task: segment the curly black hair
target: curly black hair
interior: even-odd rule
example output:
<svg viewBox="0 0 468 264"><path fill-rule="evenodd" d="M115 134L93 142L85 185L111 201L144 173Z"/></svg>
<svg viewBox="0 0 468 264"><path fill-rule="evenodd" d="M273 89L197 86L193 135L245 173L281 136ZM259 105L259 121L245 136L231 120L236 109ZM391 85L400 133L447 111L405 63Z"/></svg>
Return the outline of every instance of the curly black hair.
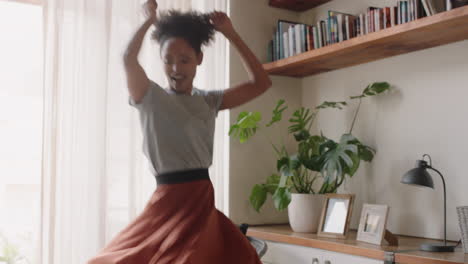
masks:
<svg viewBox="0 0 468 264"><path fill-rule="evenodd" d="M167 39L174 37L179 37L185 39L197 53L201 53L201 47L209 44L214 39L215 30L210 21L209 15L195 11L183 12L175 10L170 10L160 14L158 19L155 24L156 28L151 37L158 42L162 46Z"/></svg>

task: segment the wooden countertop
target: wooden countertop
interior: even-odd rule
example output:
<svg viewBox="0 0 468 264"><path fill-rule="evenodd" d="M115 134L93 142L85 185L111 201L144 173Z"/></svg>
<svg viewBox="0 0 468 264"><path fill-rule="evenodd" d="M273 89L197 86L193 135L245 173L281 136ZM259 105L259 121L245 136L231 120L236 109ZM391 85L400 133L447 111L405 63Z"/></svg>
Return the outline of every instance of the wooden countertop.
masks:
<svg viewBox="0 0 468 264"><path fill-rule="evenodd" d="M323 238L311 233L296 233L292 231L289 225L267 225L263 226L250 226L247 235L257 238L265 240L303 246L332 251L347 254L366 257L380 260L384 260L384 256L385 252L395 252L395 262L399 264L457 264L468 263L468 254L464 254L462 249L459 246L454 253L435 253L419 251L418 249L420 244L424 243L439 242L435 240L403 236L398 236L399 240L399 246L390 246L384 245L380 246L358 241L356 239L357 232L353 230L350 231L347 239L341 239Z"/></svg>

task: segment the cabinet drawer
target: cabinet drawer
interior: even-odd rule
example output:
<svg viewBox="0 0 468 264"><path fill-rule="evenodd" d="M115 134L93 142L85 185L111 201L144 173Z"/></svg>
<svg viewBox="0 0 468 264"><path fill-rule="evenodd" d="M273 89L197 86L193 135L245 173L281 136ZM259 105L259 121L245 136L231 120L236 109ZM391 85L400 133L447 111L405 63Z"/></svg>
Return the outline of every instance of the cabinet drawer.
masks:
<svg viewBox="0 0 468 264"><path fill-rule="evenodd" d="M323 251L318 249L313 248L281 243L267 241L268 249L265 255L263 256L262 261L266 264L312 264L314 259L318 259L315 264L322 264L320 261L321 255L323 255Z"/></svg>
<svg viewBox="0 0 468 264"><path fill-rule="evenodd" d="M266 253L262 258L262 262L266 264L383 264L383 261L368 258L329 251L314 248L295 245L267 241L268 249Z"/></svg>

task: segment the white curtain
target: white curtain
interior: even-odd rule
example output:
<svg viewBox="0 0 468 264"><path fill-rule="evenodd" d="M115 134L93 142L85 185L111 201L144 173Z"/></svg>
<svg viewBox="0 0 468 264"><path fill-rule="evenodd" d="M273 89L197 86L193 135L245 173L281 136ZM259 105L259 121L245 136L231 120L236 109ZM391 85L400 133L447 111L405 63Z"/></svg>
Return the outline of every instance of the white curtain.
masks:
<svg viewBox="0 0 468 264"><path fill-rule="evenodd" d="M110 0L46 0L45 5L45 62L44 144L43 148L41 245L39 254L42 264L82 264L95 253L142 210L156 186L154 178L149 172L147 162L141 151L141 133L136 110L128 106L128 96L122 62L122 54L133 33L142 22L141 4L143 0L114 1ZM226 40L218 34L216 42L206 50L203 64L199 70L195 85L202 89L224 89L227 83ZM215 189L217 209L223 210L226 203L227 164L223 163L227 158L227 112L221 112L218 117L215 140L215 158L210 172ZM148 38L139 57L150 78L161 84L166 84L159 57L158 47ZM226 12L227 0L159 0L159 10L173 8L187 10L191 8L202 11L220 10Z"/></svg>

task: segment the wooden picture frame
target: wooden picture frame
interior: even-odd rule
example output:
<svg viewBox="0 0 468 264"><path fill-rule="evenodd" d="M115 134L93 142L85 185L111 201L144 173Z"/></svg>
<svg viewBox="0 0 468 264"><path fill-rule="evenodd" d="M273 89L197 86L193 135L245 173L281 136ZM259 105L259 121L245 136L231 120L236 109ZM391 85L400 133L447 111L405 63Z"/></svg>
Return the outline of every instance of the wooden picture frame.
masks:
<svg viewBox="0 0 468 264"><path fill-rule="evenodd" d="M378 245L382 245L385 235L389 209L389 205L368 204L364 204L361 213L357 236L356 240Z"/></svg>
<svg viewBox="0 0 468 264"><path fill-rule="evenodd" d="M355 194L326 194L326 198L323 206L319 224L317 236L321 237L336 238L341 238L345 239L347 236L354 202Z"/></svg>

